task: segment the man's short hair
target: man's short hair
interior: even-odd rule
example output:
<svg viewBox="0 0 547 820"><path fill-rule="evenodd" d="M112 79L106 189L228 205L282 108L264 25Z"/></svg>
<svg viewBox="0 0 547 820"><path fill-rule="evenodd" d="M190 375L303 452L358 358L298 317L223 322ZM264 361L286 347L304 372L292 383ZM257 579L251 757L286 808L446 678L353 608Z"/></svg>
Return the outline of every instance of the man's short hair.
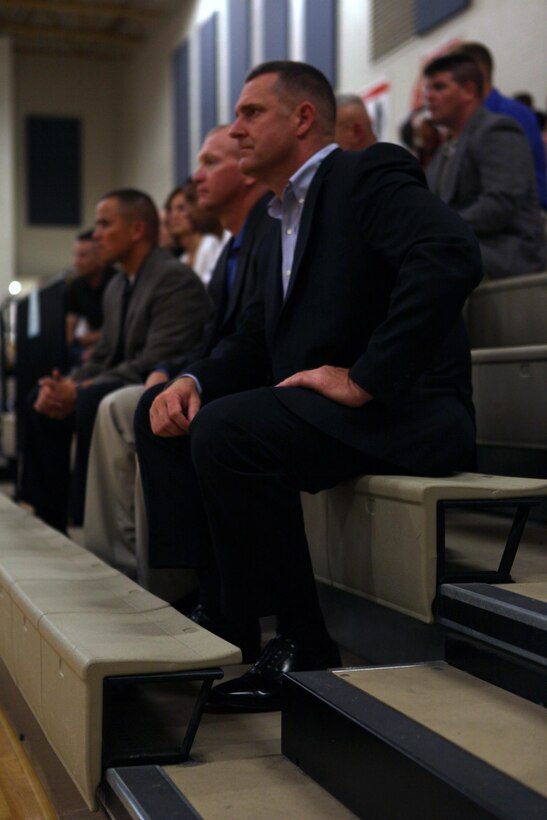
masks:
<svg viewBox="0 0 547 820"><path fill-rule="evenodd" d="M78 233L76 237L76 241L94 241L94 233L93 229L89 229Z"/></svg>
<svg viewBox="0 0 547 820"><path fill-rule="evenodd" d="M335 99L337 107L340 107L350 105L356 105L360 106L364 108L365 106L362 98L358 94L352 93L337 93Z"/></svg>
<svg viewBox="0 0 547 820"><path fill-rule="evenodd" d="M452 74L454 80L457 84L462 86L471 81L476 86L478 98L482 98L483 88L483 77L476 61L471 57L465 54L454 52L435 59L426 65L423 73L425 77L431 77L436 74L444 72L448 72Z"/></svg>
<svg viewBox="0 0 547 820"><path fill-rule="evenodd" d="M120 205L120 209L126 218L142 220L145 224L147 237L153 244L157 244L159 233L159 215L156 207L153 201L149 195L139 190L138 189L119 189L113 190L105 194L101 199L116 198Z"/></svg>
<svg viewBox="0 0 547 820"><path fill-rule="evenodd" d="M494 68L494 62L492 54L486 46L478 42L465 42L458 45L454 48L452 53L457 53L464 54L470 57L485 69L488 80L491 80Z"/></svg>
<svg viewBox="0 0 547 820"><path fill-rule="evenodd" d="M336 120L336 103L332 86L322 72L313 66L302 62L283 60L277 61L268 61L257 66L248 73L245 83L265 74L277 74L276 86L290 97L309 99L314 105L318 114L318 122L326 134L333 134Z"/></svg>

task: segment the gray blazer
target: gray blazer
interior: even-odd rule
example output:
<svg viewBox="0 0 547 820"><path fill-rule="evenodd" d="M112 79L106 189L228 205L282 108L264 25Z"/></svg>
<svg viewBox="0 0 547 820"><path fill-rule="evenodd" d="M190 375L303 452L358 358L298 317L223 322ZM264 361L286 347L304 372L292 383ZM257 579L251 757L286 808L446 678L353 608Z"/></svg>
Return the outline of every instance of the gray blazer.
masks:
<svg viewBox="0 0 547 820"><path fill-rule="evenodd" d="M485 275L494 278L511 276L539 271L545 269L545 238L541 212L538 200L532 155L527 138L518 123L512 118L491 113L481 106L471 117L457 141L455 151L447 170L442 192L437 189L443 162L442 149L438 152L427 169L426 174L431 190L457 211L479 239Z"/></svg>
<svg viewBox="0 0 547 820"><path fill-rule="evenodd" d="M173 257L171 253L156 247L146 257L136 277L126 316L123 361L113 364L118 337L125 280L124 274L120 273L109 283L103 298L103 310L104 320L101 337L89 362L75 369L70 375L78 381L91 378L98 382L119 381L129 384L141 382L144 376L159 361L192 348L199 339L211 308L210 300L200 279L191 269Z"/></svg>

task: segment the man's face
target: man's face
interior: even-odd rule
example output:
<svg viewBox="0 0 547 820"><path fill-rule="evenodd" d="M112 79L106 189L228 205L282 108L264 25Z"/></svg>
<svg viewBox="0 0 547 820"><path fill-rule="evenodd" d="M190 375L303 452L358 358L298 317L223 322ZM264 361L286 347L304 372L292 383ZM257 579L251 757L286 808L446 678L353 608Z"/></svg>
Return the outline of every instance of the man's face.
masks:
<svg viewBox="0 0 547 820"><path fill-rule="evenodd" d="M198 166L192 178L197 187L198 199L198 205L214 214L219 214L226 205L241 194L243 190L243 179L239 166L239 157L236 142L229 135L228 129L223 129L206 137L198 156Z"/></svg>
<svg viewBox="0 0 547 820"><path fill-rule="evenodd" d="M112 264L116 262L123 263L133 249L134 221L126 218L121 211L119 202L115 196L100 200L96 208L94 237L102 264Z"/></svg>
<svg viewBox="0 0 547 820"><path fill-rule="evenodd" d="M436 73L430 77L425 77L425 94L426 102L430 112L431 120L434 124L444 125L450 128L459 122L469 97L469 93L464 86L459 85L454 79L450 71Z"/></svg>
<svg viewBox="0 0 547 820"><path fill-rule="evenodd" d="M91 276L101 270L101 264L98 251L96 244L93 240L75 240L73 248L73 266L78 276L87 277Z"/></svg>
<svg viewBox="0 0 547 820"><path fill-rule="evenodd" d="M282 168L289 164L297 142L296 128L298 124L297 109L293 109L281 99L274 87L277 79L277 74L264 74L253 79L244 86L236 106L236 119L229 132L238 142L240 153L239 167L243 173L269 184L277 175L277 169Z"/></svg>

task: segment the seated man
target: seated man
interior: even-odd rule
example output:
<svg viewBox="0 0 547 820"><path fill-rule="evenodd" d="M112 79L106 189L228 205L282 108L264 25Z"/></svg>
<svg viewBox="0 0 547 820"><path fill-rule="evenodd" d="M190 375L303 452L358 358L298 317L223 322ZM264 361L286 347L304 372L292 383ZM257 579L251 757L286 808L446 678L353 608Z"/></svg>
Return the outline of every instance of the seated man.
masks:
<svg viewBox="0 0 547 820"><path fill-rule="evenodd" d="M433 123L446 126L451 135L427 167L427 178L431 189L456 211L474 232L480 244L485 275L492 278L506 277L540 271L545 268L545 238L530 147L525 134L513 118L490 113L482 105L482 75L475 61L466 54L452 53L432 61L425 67L426 98Z"/></svg>
<svg viewBox="0 0 547 820"><path fill-rule="evenodd" d="M101 337L89 361L63 378L58 371L40 380L38 388L29 397L24 425L23 466L20 497L33 506L38 516L57 529L65 530L67 522L71 434L76 431L77 443L73 486L75 524L81 520L89 445L97 406L103 396L120 386L139 381L141 374L161 358L192 347L199 337L210 309L210 302L201 281L192 271L156 245L158 236L158 215L152 200L139 190L123 189L106 194L98 203L94 236L103 266L118 262L123 270L109 283L104 300L104 323Z"/></svg>
<svg viewBox="0 0 547 820"><path fill-rule="evenodd" d="M539 125L534 112L517 100L503 95L493 84L494 59L490 51L484 44L476 42L464 42L455 47L454 51L471 57L477 63L483 79L482 103L485 108L493 113L506 115L514 119L520 124L526 135L531 148L533 157L539 201L542 208L547 211L546 158Z"/></svg>
<svg viewBox="0 0 547 820"><path fill-rule="evenodd" d="M421 169L407 150L381 143L361 152L343 152L334 144L335 102L331 86L317 68L301 63L281 61L264 64L250 71L236 107L237 118L230 132L240 146L240 170L276 192L269 211L281 226L281 241L260 248L256 262L264 283L235 333L156 398L150 409L152 430L159 436L188 436L192 462L180 460L178 469L187 475L189 527L202 516L198 548L218 574L217 629L243 647L256 636L260 616L276 615L278 634L264 649L256 664L241 678L221 684L213 690L210 708L245 711L279 709L282 673L286 671L326 668L341 662L320 610L304 527L299 491L318 491L364 473L407 473L439 475L471 467L474 460L474 432L469 353L461 313L465 300L482 277L478 244L461 219L428 191ZM158 488L174 507L182 502L171 490L176 463L156 474Z"/></svg>
<svg viewBox="0 0 547 820"><path fill-rule="evenodd" d="M70 364L75 365L88 360L99 338L103 321L102 302L104 291L116 272L115 268L101 264L97 245L93 238L93 231L85 231L76 237L73 250L75 278L68 282L65 297L65 309L66 339Z"/></svg>
<svg viewBox="0 0 547 820"><path fill-rule="evenodd" d="M144 385L135 385L112 393L101 402L91 444L86 495L84 531L86 546L105 560L123 569L134 570L137 556L139 581L161 597L173 602L183 594L186 573L175 573L181 561L180 542L188 528L183 498L175 508L165 508L150 479L149 461L165 463L172 458L179 459L179 449L188 442L177 439L165 440L151 435L151 446L141 453L141 465L150 517L150 530L154 553L148 557L148 541L145 527L139 527L139 540L135 557L135 447L133 420L136 405L144 390ZM167 379L183 372L190 362L208 355L223 337L233 332L254 285L251 268L254 250L273 221L266 212L267 190L254 179L241 175L238 164L239 156L237 142L228 136L229 126L219 126L207 135L198 157L198 167L194 174L199 206L219 219L224 229L230 231L234 238L217 263L209 288L215 309L199 343L192 351L181 350L181 355L149 374L146 386L161 384L147 398L166 388ZM138 509L140 522L142 510Z"/></svg>

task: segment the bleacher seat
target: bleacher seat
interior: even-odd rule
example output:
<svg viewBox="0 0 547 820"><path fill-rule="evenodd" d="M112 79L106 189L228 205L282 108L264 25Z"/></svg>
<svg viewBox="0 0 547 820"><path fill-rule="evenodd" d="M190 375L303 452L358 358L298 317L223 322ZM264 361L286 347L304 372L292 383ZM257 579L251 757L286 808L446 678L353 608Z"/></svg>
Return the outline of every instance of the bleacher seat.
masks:
<svg viewBox="0 0 547 820"><path fill-rule="evenodd" d="M106 696L106 682L119 676L153 676L187 672L190 680L212 681L211 670L221 678L219 667L241 662L239 649L206 631L90 553L0 495L0 656L49 741L90 808L96 808L95 794L108 753L104 747L103 701ZM201 714L194 713L193 735Z"/></svg>
<svg viewBox="0 0 547 820"><path fill-rule="evenodd" d="M547 496L547 481L467 473L462 473L444 478L433 478L406 476L364 476L314 495L301 494L309 545L316 578L324 583L353 593L428 623L433 621L433 604L439 579L445 571L439 572L439 540L440 504L459 502L493 502L510 505L521 499Z"/></svg>
<svg viewBox="0 0 547 820"><path fill-rule="evenodd" d="M547 344L547 323L545 319L547 312L547 272L502 279L484 281L472 294L467 304L466 318L471 348L474 349Z"/></svg>
<svg viewBox="0 0 547 820"><path fill-rule="evenodd" d="M473 374L473 394L476 411L477 429L477 444L482 445L536 448L547 449L547 344L472 350ZM547 327L547 313L545 323Z"/></svg>

